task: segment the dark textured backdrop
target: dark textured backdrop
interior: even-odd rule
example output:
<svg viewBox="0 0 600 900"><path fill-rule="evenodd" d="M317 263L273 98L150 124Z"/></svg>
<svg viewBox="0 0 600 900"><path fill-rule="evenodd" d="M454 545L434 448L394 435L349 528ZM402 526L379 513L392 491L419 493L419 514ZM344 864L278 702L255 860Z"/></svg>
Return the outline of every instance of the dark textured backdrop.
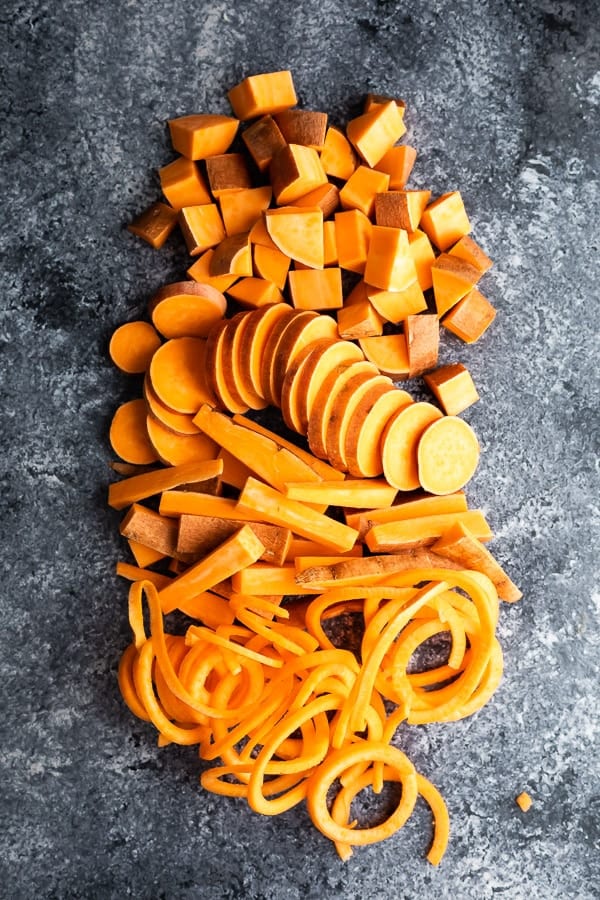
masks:
<svg viewBox="0 0 600 900"><path fill-rule="evenodd" d="M2 279L0 283L1 509L2 555L0 893L7 898L319 898L590 898L599 896L598 643L599 639L597 430L598 424L598 179L598 11L594 0L513 2L343 0L191 3L26 0L2 5ZM106 510L107 427L116 404L140 390L107 362L107 338L117 324L140 315L149 296L161 284L184 273L185 255L176 239L157 253L124 231L124 223L158 196L156 168L170 159L165 119L198 111L229 111L224 91L246 74L290 66L303 103L343 123L369 89L406 97L408 140L420 150L412 186L462 190L478 239L497 261L484 286L500 313L484 340L470 348L445 335L443 358L467 363L483 398L467 415L480 437L484 453L468 497L486 511L497 535L495 551L525 592L522 603L501 609L500 635L507 660L505 679L491 704L467 722L402 730L399 740L421 770L443 789L452 817L451 848L438 871L422 860L431 829L424 809L388 844L361 850L344 866L298 807L278 820L256 817L241 803L200 793L193 749L157 749L152 729L132 719L116 692L115 667L127 639L125 585L112 575L120 551L116 515ZM527 787L535 802L527 816L519 813L513 797Z"/></svg>

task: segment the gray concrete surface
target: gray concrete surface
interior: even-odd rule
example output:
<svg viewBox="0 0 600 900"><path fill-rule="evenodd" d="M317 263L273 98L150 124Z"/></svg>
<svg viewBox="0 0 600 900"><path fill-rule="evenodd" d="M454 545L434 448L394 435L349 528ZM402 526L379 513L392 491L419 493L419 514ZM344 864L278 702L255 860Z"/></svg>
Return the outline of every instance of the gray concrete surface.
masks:
<svg viewBox="0 0 600 900"><path fill-rule="evenodd" d="M0 750L0 895L7 898L247 898L251 900L450 898L558 900L600 897L598 500L598 106L600 99L597 8L593 0L513 2L331 0L191 3L8 0L1 12L2 194L0 313L1 516ZM484 287L500 313L486 338L469 349L445 335L442 359L469 365L483 400L467 414L483 444L482 464L468 491L471 504L482 506L496 531L495 551L525 592L521 604L502 608L500 630L507 671L497 695L481 713L459 724L403 729L399 742L446 796L453 823L449 853L437 871L423 860L431 828L424 809L389 843L359 851L344 866L299 807L277 820L258 818L241 803L200 793L194 749L157 749L152 731L131 717L116 692L115 667L127 640L126 587L112 575L119 547L116 515L105 508L109 420L117 403L138 393L140 384L113 371L107 359L107 341L116 324L138 316L155 288L183 274L186 256L175 238L158 254L125 232L123 225L159 195L154 170L171 158L164 120L182 113L229 110L224 91L246 74L290 66L303 103L345 122L368 89L406 97L408 138L420 151L411 185L462 190L478 239L497 262ZM521 789L530 790L535 806L524 816L513 803Z"/></svg>

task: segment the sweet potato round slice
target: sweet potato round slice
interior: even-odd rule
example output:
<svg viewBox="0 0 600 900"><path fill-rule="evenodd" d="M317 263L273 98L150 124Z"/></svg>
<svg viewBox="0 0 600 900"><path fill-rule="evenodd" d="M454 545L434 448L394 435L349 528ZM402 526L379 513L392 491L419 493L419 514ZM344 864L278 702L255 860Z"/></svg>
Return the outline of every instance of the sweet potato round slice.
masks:
<svg viewBox="0 0 600 900"><path fill-rule="evenodd" d="M327 338L332 339L338 337L336 321L333 317L315 314L305 319L298 317L286 331L278 348L277 356L274 362L274 373L273 378L277 403L280 405L281 399L281 391L286 372L304 348L319 340Z"/></svg>
<svg viewBox="0 0 600 900"><path fill-rule="evenodd" d="M167 339L183 337L206 337L213 325L225 316L227 304L224 295L218 290L210 285L193 282L180 282L163 286L153 297L149 304L149 310L155 328Z"/></svg>
<svg viewBox="0 0 600 900"><path fill-rule="evenodd" d="M149 413L150 414L172 430L179 434L186 435L191 435L198 434L199 430L193 422L193 415L178 412L171 409L162 402L155 392L148 375L147 375L144 381L143 391Z"/></svg>
<svg viewBox="0 0 600 900"><path fill-rule="evenodd" d="M221 408L234 413L245 413L248 409L248 405L244 403L235 386L232 392L229 387L224 372L223 349L227 331L230 327L233 320L222 320L211 332L206 343L206 376L212 390Z"/></svg>
<svg viewBox="0 0 600 900"><path fill-rule="evenodd" d="M354 343L347 341L326 339L315 344L317 348L316 353L311 355L309 363L301 380L298 398L298 404L301 417L302 433L306 434L309 421L319 389L327 376L336 366L345 361L362 361L364 357L359 347Z"/></svg>
<svg viewBox="0 0 600 900"><path fill-rule="evenodd" d="M303 371L307 367L310 355L314 352L315 347L311 345L299 353L294 362L289 368L284 379L281 392L281 402L280 407L283 418L288 427L301 434L302 427L297 399Z"/></svg>
<svg viewBox="0 0 600 900"><path fill-rule="evenodd" d="M421 486L418 467L417 450L420 439L426 428L434 422L442 418L442 413L438 408L427 402L417 402L400 409L388 422L384 430L381 441L383 472L386 479L392 486L404 491L415 490Z"/></svg>
<svg viewBox="0 0 600 900"><path fill-rule="evenodd" d="M311 311L303 311L297 310L295 316L288 319L284 324L282 319L282 328L273 351L270 355L270 368L268 376L268 394L273 405L280 406L282 386L288 366L289 346L294 343L294 336L300 332L313 321L318 318L318 313Z"/></svg>
<svg viewBox="0 0 600 900"><path fill-rule="evenodd" d="M241 357L240 348L243 342L243 335L249 321L250 312L241 312L233 317L225 328L222 347L222 371L225 387L233 398L241 404L256 410L264 408L267 404L265 400L254 391L251 385L242 375L240 363Z"/></svg>
<svg viewBox="0 0 600 900"><path fill-rule="evenodd" d="M479 442L472 428L463 420L454 416L446 416L430 424L421 435L418 445L417 453L419 480L424 489L433 494L449 494L461 489L472 477L477 467L480 453Z"/></svg>
<svg viewBox="0 0 600 900"><path fill-rule="evenodd" d="M276 358L279 345L287 327L295 319L304 313L290 308L286 312L274 325L264 346L261 362L261 373L260 377L262 388L262 394L269 404L275 405L275 401L271 388L271 375L274 359Z"/></svg>
<svg viewBox="0 0 600 900"><path fill-rule="evenodd" d="M109 435L110 444L117 455L126 462L138 465L146 465L157 461L158 456L148 436L146 425L146 405L144 400L140 398L126 402L117 409L114 415L110 426Z"/></svg>
<svg viewBox="0 0 600 900"><path fill-rule="evenodd" d="M195 414L202 404L216 405L216 400L207 380L205 355L206 351L206 341L200 338L183 337L166 341L155 353L150 364L149 373L153 389L161 401L170 408L181 413Z"/></svg>
<svg viewBox="0 0 600 900"><path fill-rule="evenodd" d="M154 352L161 346L161 339L154 327L149 322L139 321L133 321L124 324L117 328L112 335L109 346L109 355L116 366L122 371L129 374L139 374L145 372L149 366Z"/></svg>
<svg viewBox="0 0 600 900"><path fill-rule="evenodd" d="M356 410L364 396L376 385L392 385L391 379L386 376L363 373L349 380L337 396L337 401L327 424L326 439L326 446L327 454L330 464L340 471L347 471L347 463L345 454L346 436L355 416Z"/></svg>
<svg viewBox="0 0 600 900"><path fill-rule="evenodd" d="M146 420L146 425L148 436L157 456L161 461L170 465L178 465L215 459L218 452L218 448L215 442L202 432L195 435L184 435L178 434L149 414Z"/></svg>
<svg viewBox="0 0 600 900"><path fill-rule="evenodd" d="M345 443L345 454L348 470L351 475L359 478L376 477L383 473L381 442L383 432L391 416L400 409L405 407L413 402L412 397L405 391L389 385L375 385L361 400L347 431Z"/></svg>
<svg viewBox="0 0 600 900"><path fill-rule="evenodd" d="M331 414L336 407L338 394L347 382L356 375L366 373L370 376L377 375L379 371L375 365L365 360L355 362L344 362L335 367L327 376L323 382L315 398L308 425L307 434L310 448L312 453L322 459L327 459L326 444L326 434L328 422Z"/></svg>
<svg viewBox="0 0 600 900"><path fill-rule="evenodd" d="M278 303L252 311L242 337L243 337L240 347L240 375L243 381L249 385L256 394L264 399L262 380L261 376L264 351L273 330L278 321L285 316L292 308L286 303Z"/></svg>

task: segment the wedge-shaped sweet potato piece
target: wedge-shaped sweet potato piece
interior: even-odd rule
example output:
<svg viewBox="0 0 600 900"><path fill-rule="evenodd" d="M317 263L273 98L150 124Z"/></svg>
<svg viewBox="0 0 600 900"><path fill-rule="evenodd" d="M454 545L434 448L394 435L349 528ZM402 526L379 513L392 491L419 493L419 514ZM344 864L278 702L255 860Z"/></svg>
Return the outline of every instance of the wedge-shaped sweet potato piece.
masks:
<svg viewBox="0 0 600 900"><path fill-rule="evenodd" d="M262 220L262 212L269 207L272 195L272 189L268 186L251 188L229 192L220 195L219 202L222 217L227 235L230 236L250 231L257 221Z"/></svg>
<svg viewBox="0 0 600 900"><path fill-rule="evenodd" d="M273 244L273 247L267 247L256 242L253 246L253 262L256 275L267 281L271 282L277 286L279 290L283 290L286 283L291 261L289 257L281 251Z"/></svg>
<svg viewBox="0 0 600 900"><path fill-rule="evenodd" d="M478 439L470 426L462 419L452 416L446 416L429 425L420 437L418 448L418 468L420 485L427 491L436 494L452 493L464 487L472 477L478 465L480 450Z"/></svg>
<svg viewBox="0 0 600 900"><path fill-rule="evenodd" d="M407 286L401 291L385 290L365 283L366 296L381 317L386 321L398 323L409 316L414 315L427 309L427 302L417 279L407 283Z"/></svg>
<svg viewBox="0 0 600 900"><path fill-rule="evenodd" d="M250 277L245 277L236 282L227 292L229 296L236 300L240 305L250 308L255 308L283 301L283 296L278 286L271 281L268 281L262 278Z"/></svg>
<svg viewBox="0 0 600 900"><path fill-rule="evenodd" d="M407 232L398 228L375 225L372 229L364 275L365 282L384 290L403 291L417 279L416 270L413 259L408 253L408 239Z"/></svg>
<svg viewBox="0 0 600 900"><path fill-rule="evenodd" d="M399 490L405 491L414 490L420 487L418 460L418 449L420 438L428 425L442 418L442 413L434 405L424 402L417 402L400 409L390 418L383 432L381 440L383 473L387 481Z"/></svg>
<svg viewBox="0 0 600 900"><path fill-rule="evenodd" d="M481 272L469 263L457 257L442 252L433 263L431 271L437 314L441 317L467 294L477 283L481 276Z"/></svg>
<svg viewBox="0 0 600 900"><path fill-rule="evenodd" d="M423 190L389 190L383 193L377 194L375 198L375 217L377 225L389 226L403 229L408 232L414 232L418 227L420 219L431 195L431 191Z"/></svg>
<svg viewBox="0 0 600 900"><path fill-rule="evenodd" d="M449 254L463 259L484 273L492 267L493 263L492 261L478 244L469 235L465 235L448 251Z"/></svg>
<svg viewBox="0 0 600 900"><path fill-rule="evenodd" d="M182 208L179 213L179 223L188 251L192 256L196 256L208 249L217 246L225 237L225 231L218 207L213 203Z"/></svg>
<svg viewBox="0 0 600 900"><path fill-rule="evenodd" d="M321 208L301 208L292 206L268 210L264 213L267 230L269 235L280 251L292 259L299 261L312 268L323 268L324 259L323 214Z"/></svg>
<svg viewBox="0 0 600 900"><path fill-rule="evenodd" d="M290 203L292 205L304 207L322 208L324 219L330 217L338 207L339 203L339 190L336 185L328 182L320 185L320 186Z"/></svg>
<svg viewBox="0 0 600 900"><path fill-rule="evenodd" d="M324 171L317 152L312 148L297 144L289 144L277 152L270 165L269 174L274 196L278 205L282 206L292 202L314 190L327 182L327 177Z"/></svg>
<svg viewBox="0 0 600 900"><path fill-rule="evenodd" d="M127 226L128 231L150 244L153 248L158 249L162 247L177 224L178 218L177 211L166 204L158 202L152 205Z"/></svg>
<svg viewBox="0 0 600 900"><path fill-rule="evenodd" d="M358 164L358 159L352 146L343 133L331 125L327 130L321 156L322 165L327 175L347 181L353 173Z"/></svg>
<svg viewBox="0 0 600 900"><path fill-rule="evenodd" d="M389 175L362 165L357 167L340 191L339 200L343 209L358 209L367 216L371 216L374 210L376 194L387 191L389 183Z"/></svg>
<svg viewBox="0 0 600 900"><path fill-rule="evenodd" d="M375 166L405 132L406 128L403 122L403 115L394 100L375 107L370 111L350 121L347 126L346 132L348 138L364 161L370 166Z"/></svg>
<svg viewBox="0 0 600 900"><path fill-rule="evenodd" d="M326 113L302 109L288 109L275 115L274 118L287 144L299 144L311 147L319 151L324 148L328 117Z"/></svg>
<svg viewBox="0 0 600 900"><path fill-rule="evenodd" d="M457 415L479 400L479 396L469 371L461 364L457 363L441 367L425 375L424 380L440 404L444 412L448 415Z"/></svg>
<svg viewBox="0 0 600 900"><path fill-rule="evenodd" d="M422 231L418 229L408 234L409 247L408 251L413 259L417 273L417 277L422 291L430 289L433 283L431 272L431 268L435 260L435 253L427 235Z"/></svg>
<svg viewBox="0 0 600 900"><path fill-rule="evenodd" d="M245 120L279 112L297 105L297 98L290 70L284 70L275 72L255 75L246 78L228 92L228 97L234 112L238 119Z"/></svg>
<svg viewBox="0 0 600 900"><path fill-rule="evenodd" d="M253 275L252 258L248 232L233 235L222 240L216 247L210 263L210 275L215 276L233 274L241 276L249 276Z"/></svg>
<svg viewBox="0 0 600 900"><path fill-rule="evenodd" d="M462 522L457 522L448 529L432 547L433 551L467 568L482 572L493 582L500 598L507 602L515 602L522 598L522 593L506 573L502 567L487 548L483 546L468 527Z"/></svg>
<svg viewBox="0 0 600 900"><path fill-rule="evenodd" d="M382 335L384 318L377 312L369 300L365 299L343 307L337 313L337 324L339 336L343 339L350 340L357 340L361 338Z"/></svg>
<svg viewBox="0 0 600 900"><path fill-rule="evenodd" d="M185 157L180 157L172 162L162 167L158 171L162 191L171 206L177 210L187 206L210 204L211 200L210 192L195 162Z"/></svg>
<svg viewBox="0 0 600 900"><path fill-rule="evenodd" d="M404 188L409 178L415 162L417 154L416 150L412 147L408 145L402 145L393 147L387 151L374 167L378 170L390 175L389 190L400 190Z"/></svg>
<svg viewBox="0 0 600 900"><path fill-rule="evenodd" d="M408 378L409 368L406 341L403 334L393 334L360 339L359 344L366 358L377 366L380 372L396 380Z"/></svg>
<svg viewBox="0 0 600 900"><path fill-rule="evenodd" d="M354 420L346 436L345 453L349 474L357 478L373 478L383 474L382 452L381 445L383 433L388 421L394 413L413 402L412 398L407 392L390 385L381 385L374 388L362 399L356 410Z"/></svg>
<svg viewBox="0 0 600 900"><path fill-rule="evenodd" d="M432 369L437 365L439 349L439 318L434 314L426 314L420 315L410 315L404 321L404 333L407 347L409 368L409 377L413 378Z"/></svg>
<svg viewBox="0 0 600 900"><path fill-rule="evenodd" d="M344 269L362 274L365 268L372 229L372 224L367 215L356 208L335 214L335 232L339 266Z"/></svg>
<svg viewBox="0 0 600 900"><path fill-rule="evenodd" d="M464 235L470 234L471 225L465 210L460 192L454 191L445 194L433 201L425 210L421 218L420 227L440 251L446 251Z"/></svg>
<svg viewBox="0 0 600 900"><path fill-rule="evenodd" d="M188 159L197 160L224 153L228 150L237 132L239 121L235 118L220 115L206 114L201 114L181 117L173 119L168 122L172 142L174 149Z"/></svg>
<svg viewBox="0 0 600 900"><path fill-rule="evenodd" d="M463 512L420 517L416 519L385 523L374 526L367 533L365 537L366 544L373 553L390 552L394 553L404 549L429 546L435 543L448 528L458 522L464 523L480 541L488 541L493 537L492 532L481 510L470 510Z"/></svg>
<svg viewBox="0 0 600 900"><path fill-rule="evenodd" d="M275 153L286 145L286 141L272 116L265 115L242 132L242 138L250 154L258 168L262 172L267 170Z"/></svg>
<svg viewBox="0 0 600 900"><path fill-rule="evenodd" d="M476 289L472 289L446 314L442 320L443 325L467 343L472 343L479 339L496 317L496 310L488 300Z"/></svg>
<svg viewBox="0 0 600 900"><path fill-rule="evenodd" d="M187 271L188 277L201 284L209 285L222 292L227 290L230 286L236 282L240 276L236 274L230 274L219 276L210 276L210 265L214 252L214 248L210 248L203 253L198 258Z"/></svg>
<svg viewBox="0 0 600 900"><path fill-rule="evenodd" d="M168 284L159 289L149 302L148 310L155 328L167 339L182 337L207 337L210 330L226 314L227 304L224 295L214 287L187 281Z"/></svg>
<svg viewBox="0 0 600 900"><path fill-rule="evenodd" d="M140 544L147 549L154 550L163 556L172 556L176 555L178 526L176 521L171 518L165 517L151 509L137 503L133 503L121 522L119 528L121 535L130 540Z"/></svg>
<svg viewBox="0 0 600 900"><path fill-rule="evenodd" d="M323 269L308 269L289 272L289 285L293 306L298 309L319 310L340 309L343 305L341 269L332 267Z"/></svg>

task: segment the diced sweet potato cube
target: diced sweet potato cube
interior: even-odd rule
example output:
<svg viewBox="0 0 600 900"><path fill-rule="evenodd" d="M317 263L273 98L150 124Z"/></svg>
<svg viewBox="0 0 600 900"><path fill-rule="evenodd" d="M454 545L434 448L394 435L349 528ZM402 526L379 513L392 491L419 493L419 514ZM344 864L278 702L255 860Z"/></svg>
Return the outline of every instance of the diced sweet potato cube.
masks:
<svg viewBox="0 0 600 900"><path fill-rule="evenodd" d="M448 251L450 255L456 256L468 262L484 273L492 267L493 262L476 242L467 235L465 235Z"/></svg>
<svg viewBox="0 0 600 900"><path fill-rule="evenodd" d="M417 276L420 286L423 291L427 290L433 286L431 271L432 266L435 261L435 254L428 236L423 232L418 229L408 234L409 248L409 253L413 258L417 272Z"/></svg>
<svg viewBox="0 0 600 900"><path fill-rule="evenodd" d="M290 70L284 70L276 72L254 75L245 79L228 92L228 97L234 112L238 119L245 120L279 112L297 105L297 98Z"/></svg>
<svg viewBox="0 0 600 900"><path fill-rule="evenodd" d="M186 116L170 120L168 124L174 149L189 159L194 160L205 159L211 156L227 152L237 132L239 121L234 118L220 115L206 114Z"/></svg>
<svg viewBox="0 0 600 900"><path fill-rule="evenodd" d="M268 169L273 157L287 143L275 121L270 115L266 115L250 126L242 134L242 138L250 154L258 168L262 172Z"/></svg>
<svg viewBox="0 0 600 900"><path fill-rule="evenodd" d="M436 308L439 316L441 317L468 293L478 281L481 276L481 272L473 266L460 258L451 256L443 252L435 261L431 270Z"/></svg>
<svg viewBox="0 0 600 900"><path fill-rule="evenodd" d="M324 245L324 266L336 266L338 263L338 258L335 228L335 222L331 220L329 221L325 221L323 225Z"/></svg>
<svg viewBox="0 0 600 900"><path fill-rule="evenodd" d="M285 287L291 260L287 255L283 253L276 247L268 247L257 243L253 245L253 256L254 268L257 275L264 279L273 283L281 290Z"/></svg>
<svg viewBox="0 0 600 900"><path fill-rule="evenodd" d="M383 319L375 309L369 300L362 300L343 307L337 314L338 333L343 340L357 340L361 338L381 335L383 330Z"/></svg>
<svg viewBox="0 0 600 900"><path fill-rule="evenodd" d="M389 226L403 229L408 232L414 232L418 227L419 221L431 195L430 191L411 190L403 191L388 191L384 193L377 194L375 198L375 216L377 225Z"/></svg>
<svg viewBox="0 0 600 900"><path fill-rule="evenodd" d="M340 191L340 204L345 209L358 209L367 216L371 216L374 208L376 194L386 191L389 184L389 176L361 164L354 172Z"/></svg>
<svg viewBox="0 0 600 900"><path fill-rule="evenodd" d="M405 230L374 225L372 229L364 275L365 282L385 290L400 291L406 289L411 283L417 279L416 270L413 259L408 253L408 238Z"/></svg>
<svg viewBox="0 0 600 900"><path fill-rule="evenodd" d="M198 168L194 161L182 156L158 170L162 191L169 203L175 210L179 210L185 206L202 205L210 203L211 199L210 193Z"/></svg>
<svg viewBox="0 0 600 900"><path fill-rule="evenodd" d="M268 304L277 303L283 301L283 296L277 285L270 281L254 277L244 277L233 285L228 291L229 296L233 298L242 306L248 308L257 308Z"/></svg>
<svg viewBox="0 0 600 900"><path fill-rule="evenodd" d="M444 412L448 415L457 415L479 400L479 396L470 374L463 364L457 363L441 367L425 375L424 380L440 404Z"/></svg>
<svg viewBox="0 0 600 900"><path fill-rule="evenodd" d="M210 276L210 264L214 253L214 249L210 248L203 253L187 271L187 276L197 282L210 285L223 292L227 290L239 277L237 274L230 274L215 276Z"/></svg>
<svg viewBox="0 0 600 900"><path fill-rule="evenodd" d="M361 274L364 272L368 251L371 233L373 226L367 215L357 209L335 214L335 230L339 264L341 268Z"/></svg>
<svg viewBox="0 0 600 900"><path fill-rule="evenodd" d="M396 190L403 189L409 178L415 162L417 154L416 150L409 145L393 146L379 161L374 167L379 171L386 173L390 176L389 186L390 190Z"/></svg>
<svg viewBox="0 0 600 900"><path fill-rule="evenodd" d="M406 128L403 122L403 115L395 102L392 100L354 119L349 122L346 130L347 136L364 161L370 166L375 166L405 132Z"/></svg>
<svg viewBox="0 0 600 900"><path fill-rule="evenodd" d="M425 210L421 218L420 226L434 244L442 251L446 251L464 235L469 234L471 230L471 225L465 210L460 192L454 191L443 195L430 204Z"/></svg>
<svg viewBox="0 0 600 900"><path fill-rule="evenodd" d="M128 231L144 240L156 249L162 247L177 224L178 215L176 210L164 203L158 202L153 204L132 222L127 227Z"/></svg>
<svg viewBox="0 0 600 900"><path fill-rule="evenodd" d="M347 181L355 170L358 164L358 159L352 146L343 133L331 125L327 130L323 148L320 158L324 169L327 175Z"/></svg>
<svg viewBox="0 0 600 900"><path fill-rule="evenodd" d="M391 101L395 102L398 107L401 114L403 117L405 111L406 105L405 101L399 98L373 93L368 93L365 98L363 105L363 113L369 112Z"/></svg>
<svg viewBox="0 0 600 900"><path fill-rule="evenodd" d="M327 183L327 178L320 161L318 153L312 148L296 144L291 144L279 150L272 160L270 168L270 178L276 202L281 206L292 202L312 191L321 185Z"/></svg>
<svg viewBox="0 0 600 900"><path fill-rule="evenodd" d="M296 309L317 310L340 309L343 305L341 269L331 267L326 269L308 269L289 272L289 279L290 291L293 305Z"/></svg>
<svg viewBox="0 0 600 900"><path fill-rule="evenodd" d="M385 321L397 323L411 316L427 309L427 302L416 278L400 291L394 291L381 289L367 283L365 284L366 294L369 301Z"/></svg>
<svg viewBox="0 0 600 900"><path fill-rule="evenodd" d="M322 210L318 208L306 208L289 206L277 209L268 209L264 214L268 233L278 248L289 257L313 268L323 268L324 254L323 225L323 217Z"/></svg>
<svg viewBox="0 0 600 900"><path fill-rule="evenodd" d="M289 109L275 115L275 120L286 142L290 144L298 144L311 147L316 150L322 150L325 142L328 117L326 113L300 109Z"/></svg>
<svg viewBox="0 0 600 900"><path fill-rule="evenodd" d="M472 343L479 339L493 321L496 315L496 310L488 300L477 289L473 289L447 313L442 320L443 325L467 343Z"/></svg>
<svg viewBox="0 0 600 900"><path fill-rule="evenodd" d="M252 276L252 259L248 233L227 237L221 241L215 249L213 256L210 262L210 275L215 276L230 274Z"/></svg>
<svg viewBox="0 0 600 900"><path fill-rule="evenodd" d="M409 377L415 377L434 368L437 364L439 348L439 318L434 314L424 314L422 315L410 315L404 321L404 332L408 354L409 370Z"/></svg>
<svg viewBox="0 0 600 900"><path fill-rule="evenodd" d="M360 339L359 344L366 358L377 366L382 374L387 375L395 380L406 379L409 374L409 366L406 342L404 334L394 334Z"/></svg>
<svg viewBox="0 0 600 900"><path fill-rule="evenodd" d="M198 255L204 251L219 244L225 238L225 232L222 220L216 204L205 204L182 208L179 213L179 222L189 253L193 256Z"/></svg>
<svg viewBox="0 0 600 900"><path fill-rule="evenodd" d="M252 182L244 156L239 153L227 153L214 156L206 160L207 175L211 192L217 198L226 193L251 188Z"/></svg>
<svg viewBox="0 0 600 900"><path fill-rule="evenodd" d="M317 207L322 208L324 219L329 218L339 206L339 190L336 185L328 182L322 184L314 190L309 193L298 198L290 203L290 205L309 207Z"/></svg>
<svg viewBox="0 0 600 900"><path fill-rule="evenodd" d="M251 188L223 193L219 199L220 208L226 232L229 236L249 231L257 221L262 220L262 212L269 207L272 195L271 187L267 185L255 188Z"/></svg>

